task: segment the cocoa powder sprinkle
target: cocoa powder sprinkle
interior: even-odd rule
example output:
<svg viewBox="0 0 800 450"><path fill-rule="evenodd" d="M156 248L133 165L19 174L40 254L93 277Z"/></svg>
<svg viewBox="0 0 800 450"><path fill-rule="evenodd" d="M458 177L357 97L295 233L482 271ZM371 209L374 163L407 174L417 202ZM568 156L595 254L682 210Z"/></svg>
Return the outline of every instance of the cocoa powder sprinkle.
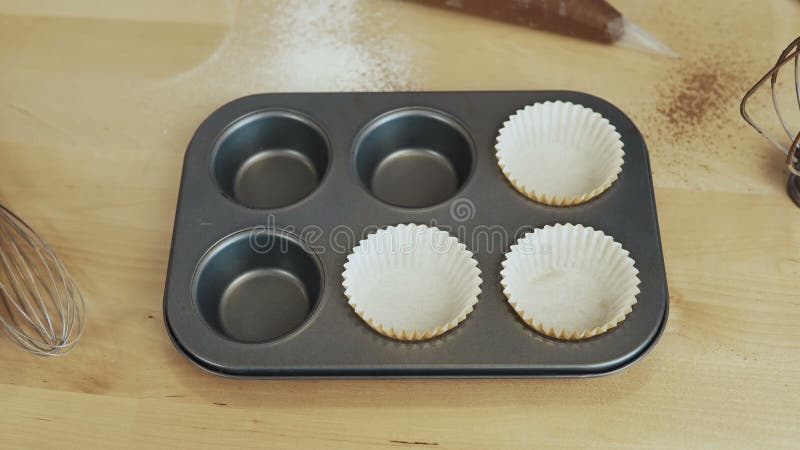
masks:
<svg viewBox="0 0 800 450"><path fill-rule="evenodd" d="M653 122L658 124L659 138L673 144L685 142L694 139L717 138L720 130L731 125L737 116L737 107L739 99L746 88L747 81L743 76L743 71L737 69L736 64L721 57L708 56L698 60L682 61L675 74L662 82L657 92L658 98L655 117L650 118Z"/></svg>

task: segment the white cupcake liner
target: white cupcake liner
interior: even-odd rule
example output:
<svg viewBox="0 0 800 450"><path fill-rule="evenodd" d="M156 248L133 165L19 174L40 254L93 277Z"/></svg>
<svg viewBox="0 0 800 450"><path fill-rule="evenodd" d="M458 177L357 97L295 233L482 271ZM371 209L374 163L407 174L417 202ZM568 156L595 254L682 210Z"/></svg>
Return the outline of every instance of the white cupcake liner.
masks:
<svg viewBox="0 0 800 450"><path fill-rule="evenodd" d="M348 303L367 324L379 333L398 340L413 341L426 340L442 334L455 327L471 313L478 300L481 280L477 262L463 244L446 232L434 227L410 224L394 226L379 230L360 242L349 256L343 274L343 284Z"/></svg>
<svg viewBox="0 0 800 450"><path fill-rule="evenodd" d="M581 225L559 224L538 229L521 237L506 255L501 274L504 293L513 308L526 324L543 334L556 338L570 340L584 339L601 334L621 323L631 311L639 291L640 279L628 251L604 233Z"/></svg>
<svg viewBox="0 0 800 450"><path fill-rule="evenodd" d="M537 103L519 110L506 121L497 138L496 151L498 163L508 180L519 192L537 202L560 206L576 205L590 200L608 189L618 177L622 169L624 154L621 136L607 119L590 109L573 103L557 101L553 102Z"/></svg>

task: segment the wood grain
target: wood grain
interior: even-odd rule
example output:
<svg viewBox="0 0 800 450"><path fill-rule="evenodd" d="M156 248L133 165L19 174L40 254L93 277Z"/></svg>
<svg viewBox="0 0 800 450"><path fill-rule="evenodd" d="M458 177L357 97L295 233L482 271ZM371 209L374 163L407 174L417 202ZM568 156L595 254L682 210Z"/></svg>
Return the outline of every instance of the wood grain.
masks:
<svg viewBox="0 0 800 450"><path fill-rule="evenodd" d="M800 212L784 194L785 178L780 156L738 118L737 101L798 31L800 4L794 0L614 1L618 8L684 56L671 59L588 43L393 1L362 1L355 4L356 23L345 31L366 54L400 50L409 62L407 70L391 64L362 76L323 74L311 84L292 74L304 67L275 67L276 40L288 27L284 16L307 2L104 2L0 1L0 201L22 215L55 246L87 295L89 325L77 351L62 359L39 359L0 342L0 442L3 448L155 447L236 448L259 446L356 448L705 447L793 447L800 436ZM225 380L203 373L182 358L169 342L162 322L162 293L184 149L198 123L217 106L240 95L267 91L354 90L387 85L400 89L576 89L609 99L631 115L647 137L651 153L671 296L671 316L663 339L644 361L622 374L595 380L345 381L259 382ZM661 112L705 60L724 79L714 106L690 125L672 122Z"/></svg>

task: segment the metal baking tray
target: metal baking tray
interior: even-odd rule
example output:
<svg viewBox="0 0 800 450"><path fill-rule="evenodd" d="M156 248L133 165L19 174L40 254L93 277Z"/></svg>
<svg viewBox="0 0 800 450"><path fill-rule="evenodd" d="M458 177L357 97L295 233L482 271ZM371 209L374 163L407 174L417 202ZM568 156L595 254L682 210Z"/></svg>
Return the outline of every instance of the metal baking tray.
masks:
<svg viewBox="0 0 800 450"><path fill-rule="evenodd" d="M253 95L232 101L211 114L199 127L186 150L164 298L164 314L168 332L176 347L199 367L221 376L246 378L583 377L604 375L620 371L642 358L653 347L664 329L668 313L668 294L648 154L642 134L625 114L605 100L583 93L564 91L500 91L492 92L299 93ZM353 245L378 228L402 223L432 224L451 231L473 251L484 280L476 309L458 328L426 342L406 343L383 337L365 325L348 304L341 284L343 265ZM543 336L524 324L505 300L499 281L500 263L512 243L525 232L554 223L584 224L606 232L629 251L639 272L641 292L633 311L621 325L595 338L579 341L560 341ZM624 141L625 161L619 179L603 194L585 204L571 207L551 207L534 202L514 191L498 167L494 147L498 131L511 114L531 103L558 100L580 104L599 112L614 125Z"/></svg>

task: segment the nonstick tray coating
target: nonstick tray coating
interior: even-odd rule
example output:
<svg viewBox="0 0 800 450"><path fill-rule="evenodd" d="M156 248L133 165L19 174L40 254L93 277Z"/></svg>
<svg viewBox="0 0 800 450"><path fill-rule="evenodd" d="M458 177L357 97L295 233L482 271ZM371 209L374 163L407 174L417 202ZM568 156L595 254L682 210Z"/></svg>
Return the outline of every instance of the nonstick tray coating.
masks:
<svg viewBox="0 0 800 450"><path fill-rule="evenodd" d="M668 294L647 150L642 136L628 116L606 101L584 93L561 91L499 91L487 92L320 93L262 94L236 99L217 110L201 124L186 150L164 298L165 323L176 347L200 367L218 375L243 378L562 377L598 376L622 370L642 358L654 345L664 328L668 311ZM449 230L475 254L483 281L477 309L458 327L435 339L417 343L398 342L379 335L364 324L347 303L341 283L343 266L352 247L370 231L402 223L428 224ZM553 340L528 328L508 304L500 286L500 263L512 243L525 232L554 223L584 224L614 237L634 258L641 282L638 303L622 325L592 339L574 342ZM619 179L603 195L573 208L540 205L519 194L506 180L497 164L494 147L498 131L511 114L531 103L560 100L581 104L605 116L616 128L624 141L625 161ZM288 304L265 309L251 300L259 289L285 293ZM258 319L280 312L287 318L274 324L273 333L260 331ZM258 153L268 135L270 155ZM428 183L416 191L403 189L403 181L412 186Z"/></svg>

